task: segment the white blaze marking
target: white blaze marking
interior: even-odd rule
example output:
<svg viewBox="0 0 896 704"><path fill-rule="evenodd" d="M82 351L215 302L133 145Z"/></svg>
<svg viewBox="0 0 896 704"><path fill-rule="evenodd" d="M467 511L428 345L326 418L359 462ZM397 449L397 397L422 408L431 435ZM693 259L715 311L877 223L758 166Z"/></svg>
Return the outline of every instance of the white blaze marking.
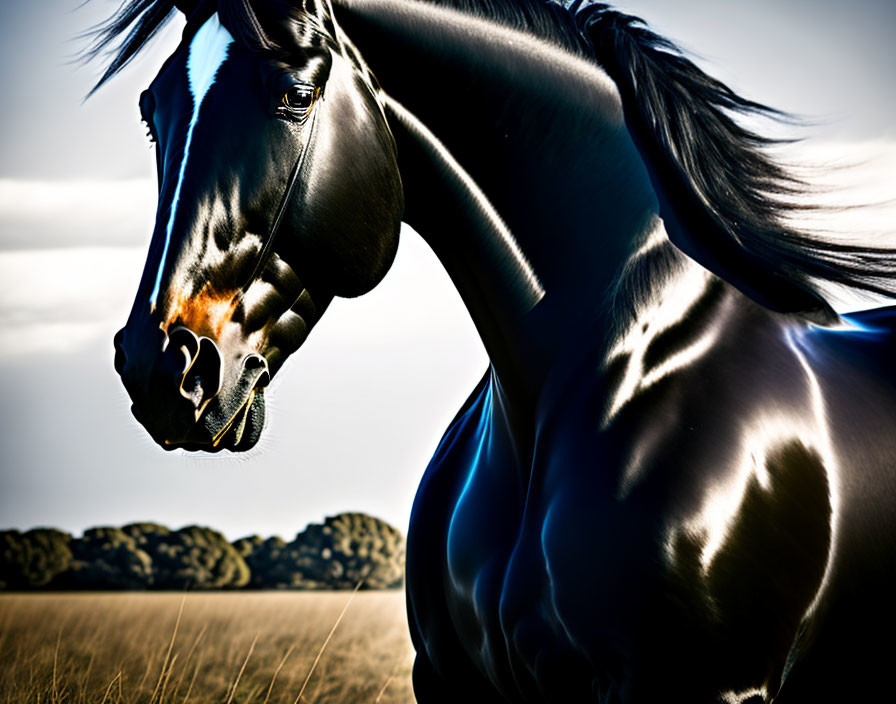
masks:
<svg viewBox="0 0 896 704"><path fill-rule="evenodd" d="M195 34L190 44L187 66L188 85L193 101L193 109L191 119L188 126L184 150L166 229L165 241L153 290L150 297L150 305L155 308L168 251L194 128L197 123L202 102L215 80L218 71L227 57L229 45L233 42L233 37L220 23L217 14L213 14Z"/></svg>

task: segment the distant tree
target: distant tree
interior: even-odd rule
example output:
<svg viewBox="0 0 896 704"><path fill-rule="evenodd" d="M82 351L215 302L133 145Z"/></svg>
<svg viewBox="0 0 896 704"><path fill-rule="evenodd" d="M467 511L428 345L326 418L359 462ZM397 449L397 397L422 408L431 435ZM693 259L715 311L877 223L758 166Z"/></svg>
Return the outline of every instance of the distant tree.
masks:
<svg viewBox="0 0 896 704"><path fill-rule="evenodd" d="M300 563L311 578L325 583L331 588L352 588L363 579L363 588L372 589L401 587L404 571L405 542L401 533L386 522L363 513L343 513L326 519L323 525L313 524L297 535L291 546L296 546Z"/></svg>
<svg viewBox="0 0 896 704"><path fill-rule="evenodd" d="M122 530L114 527L100 527L86 530L82 538L72 541L73 562L69 571L60 577L60 584L66 588L79 589L112 589L133 590L146 589L152 585L153 578L152 559L143 549L139 548L136 540Z"/></svg>
<svg viewBox="0 0 896 704"><path fill-rule="evenodd" d="M136 542L139 548L144 549L148 545L157 541L160 536L165 536L171 533L170 529L163 525L151 522L136 522L124 526L121 530L127 535L133 538Z"/></svg>
<svg viewBox="0 0 896 704"><path fill-rule="evenodd" d="M249 536L236 540L232 544L237 551L244 559L252 555L257 548L265 541L258 534Z"/></svg>
<svg viewBox="0 0 896 704"><path fill-rule="evenodd" d="M152 586L156 589L226 589L243 587L249 582L250 572L245 560L221 533L205 527L189 526L173 532L153 522L126 525L121 531L135 540L136 545L150 557L152 568Z"/></svg>
<svg viewBox="0 0 896 704"><path fill-rule="evenodd" d="M277 537L262 541L257 535L239 540L233 545L243 554L252 572L250 587L270 589L350 589L363 579L363 588L376 589L399 587L403 582L405 541L400 532L385 522L362 513L344 513L326 519L323 524L311 524L289 544Z"/></svg>
<svg viewBox="0 0 896 704"><path fill-rule="evenodd" d="M230 544L222 534L207 527L189 526L173 531L160 524L146 522L129 524L122 528L102 527L88 529L79 540L59 530L0 531L0 589L192 589L236 589L244 587L267 589L350 589L363 580L363 589L399 588L403 580L405 545L402 533L383 521L361 513L346 513L326 518L323 524L311 524L289 544L279 537L264 539L254 534Z"/></svg>
<svg viewBox="0 0 896 704"><path fill-rule="evenodd" d="M263 540L258 535L238 540L233 544L244 557L251 573L249 587L260 589L282 589L307 588L304 575L298 568L298 555L290 549L282 538L276 536Z"/></svg>
<svg viewBox="0 0 896 704"><path fill-rule="evenodd" d="M40 528L21 533L15 530L7 531L0 531L0 589L29 589L50 587L54 579L69 568L72 562L72 553L71 548L72 536L68 533L53 529Z"/></svg>

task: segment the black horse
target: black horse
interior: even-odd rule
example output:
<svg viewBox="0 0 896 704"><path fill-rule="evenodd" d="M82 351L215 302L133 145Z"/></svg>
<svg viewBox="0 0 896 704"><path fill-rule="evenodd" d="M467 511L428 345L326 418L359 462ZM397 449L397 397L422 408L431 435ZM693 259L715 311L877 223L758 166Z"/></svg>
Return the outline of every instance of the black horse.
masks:
<svg viewBox="0 0 896 704"><path fill-rule="evenodd" d="M175 10L189 17L182 41L139 101L157 148L159 188L157 219L145 271L127 325L115 338L116 364L140 421L165 448L244 450L256 443L263 425L263 389L287 356L298 348L334 296L358 296L378 284L393 260L401 219L411 224L433 248L462 295L490 356L491 366L444 436L421 482L409 528L407 574L409 620L417 655L413 679L419 701L783 702L870 701L890 690L896 566L896 310L838 317L824 292L834 285L886 295L896 291L895 252L830 241L793 227L801 185L767 155L771 141L741 126L742 114L777 115L708 76L638 20L599 3L528 0L129 0L97 34L94 55L120 40L101 84L126 65Z"/></svg>

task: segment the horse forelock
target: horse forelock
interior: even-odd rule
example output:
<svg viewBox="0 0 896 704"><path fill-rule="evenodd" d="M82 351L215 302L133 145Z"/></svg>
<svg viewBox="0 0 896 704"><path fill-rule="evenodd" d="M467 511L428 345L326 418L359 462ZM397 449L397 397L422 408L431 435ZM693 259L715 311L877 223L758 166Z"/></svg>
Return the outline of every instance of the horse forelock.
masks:
<svg viewBox="0 0 896 704"><path fill-rule="evenodd" d="M297 46L315 46L332 37L332 21L329 3L325 0L266 0L262 2L251 2L247 0L199 0L188 14L185 37L190 38L212 14L217 13L221 23L232 35L236 44L257 51L286 55ZM108 20L91 28L81 36L90 42L81 53L81 59L85 62L108 57L105 69L88 95L96 91L128 65L157 34L178 12L175 0L126 0Z"/></svg>
<svg viewBox="0 0 896 704"><path fill-rule="evenodd" d="M316 47L333 40L332 22L327 4L321 0L297 0L291 3L280 0L268 0L262 3L252 3L247 0L205 0L210 11L217 11L223 24L229 28L239 44L254 50L286 57L297 48Z"/></svg>

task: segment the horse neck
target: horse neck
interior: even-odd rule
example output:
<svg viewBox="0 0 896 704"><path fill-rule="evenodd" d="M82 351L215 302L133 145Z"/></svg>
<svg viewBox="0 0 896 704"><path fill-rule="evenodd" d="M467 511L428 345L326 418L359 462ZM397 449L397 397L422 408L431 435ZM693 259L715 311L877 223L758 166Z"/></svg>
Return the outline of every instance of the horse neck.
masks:
<svg viewBox="0 0 896 704"><path fill-rule="evenodd" d="M627 131L617 88L597 65L536 38L493 22L422 3L408 4L399 0L338 0L336 18L379 83L397 143L407 205L405 219L426 239L448 271L470 311L506 393L533 400L565 346L592 342L584 337L607 335L611 328L610 294L622 266L656 225L656 201L644 167Z"/></svg>

